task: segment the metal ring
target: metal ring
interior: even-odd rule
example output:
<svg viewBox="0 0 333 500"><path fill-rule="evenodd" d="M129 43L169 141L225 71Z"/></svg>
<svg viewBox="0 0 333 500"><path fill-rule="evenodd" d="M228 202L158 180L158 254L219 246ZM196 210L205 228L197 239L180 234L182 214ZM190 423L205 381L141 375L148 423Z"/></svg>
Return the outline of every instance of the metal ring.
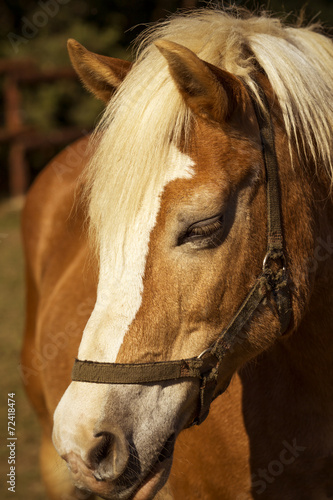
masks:
<svg viewBox="0 0 333 500"><path fill-rule="evenodd" d="M269 256L270 256L269 253L266 253L265 257L264 258L262 267L263 269L264 270L266 266Z"/></svg>
<svg viewBox="0 0 333 500"><path fill-rule="evenodd" d="M211 352L213 348L214 347L212 347L205 349L198 357L197 355L197 359L201 359L201 357L207 353Z"/></svg>
<svg viewBox="0 0 333 500"><path fill-rule="evenodd" d="M273 258L270 252L267 252L264 258L262 268L264 270L266 269L267 263L269 259L276 260L280 259L282 262L282 270L284 271L286 270L285 259L283 252L280 256L276 257L278 258Z"/></svg>

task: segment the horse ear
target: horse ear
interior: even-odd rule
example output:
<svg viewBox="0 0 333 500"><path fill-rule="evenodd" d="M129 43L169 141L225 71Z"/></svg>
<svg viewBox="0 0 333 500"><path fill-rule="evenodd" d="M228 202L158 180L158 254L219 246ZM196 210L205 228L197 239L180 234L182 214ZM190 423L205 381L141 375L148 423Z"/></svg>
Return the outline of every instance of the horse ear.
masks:
<svg viewBox="0 0 333 500"><path fill-rule="evenodd" d="M167 40L162 39L155 42L155 44L167 61L172 76L187 105L198 115L208 120L220 123L228 119L231 115L241 94L241 84L239 80L229 73L214 66L202 60L190 50L183 46Z"/></svg>
<svg viewBox="0 0 333 500"><path fill-rule="evenodd" d="M79 43L73 39L69 39L67 45L70 58L73 66L86 88L94 94L98 98L107 103L116 89L124 79L131 67L131 63L126 61L96 54L89 51Z"/></svg>

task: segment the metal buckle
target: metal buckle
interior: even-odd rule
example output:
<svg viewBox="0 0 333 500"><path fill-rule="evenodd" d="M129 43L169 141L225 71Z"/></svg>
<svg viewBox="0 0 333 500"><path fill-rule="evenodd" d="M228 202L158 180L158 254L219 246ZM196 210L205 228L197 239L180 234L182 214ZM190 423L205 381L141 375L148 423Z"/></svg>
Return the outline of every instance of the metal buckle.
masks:
<svg viewBox="0 0 333 500"><path fill-rule="evenodd" d="M272 255L271 251L268 251L265 256L264 258L262 267L263 271L265 271L267 267L267 265L270 260L275 261L281 260L282 264L281 270L282 269L284 272L286 269L286 263L284 255L282 251L281 255L275 256Z"/></svg>
<svg viewBox="0 0 333 500"><path fill-rule="evenodd" d="M212 346L204 350L197 358L198 360L202 360L201 379L202 381L204 377L207 377L208 373L212 371L214 368L218 368L219 366L220 361L217 355L213 354L209 356L215 345L214 343ZM214 362L212 361L213 359L214 357ZM207 353L208 355L206 358Z"/></svg>

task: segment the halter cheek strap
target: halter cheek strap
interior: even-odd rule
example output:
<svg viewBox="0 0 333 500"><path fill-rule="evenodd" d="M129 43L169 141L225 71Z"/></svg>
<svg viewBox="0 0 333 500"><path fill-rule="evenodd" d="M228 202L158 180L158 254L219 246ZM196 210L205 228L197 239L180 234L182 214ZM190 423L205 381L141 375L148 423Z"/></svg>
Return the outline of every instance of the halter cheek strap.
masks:
<svg viewBox="0 0 333 500"><path fill-rule="evenodd" d="M127 363L107 363L76 360L72 372L72 381L111 384L134 384L157 383L192 378L200 380L200 389L197 415L191 425L198 424L204 421L208 414L211 403L220 394L226 390L228 383L217 393L216 389L219 375L219 368L227 352L231 351L237 343L244 339L243 328L252 317L264 299L270 294L274 299L280 323L280 334L284 334L290 324L292 311L286 264L282 227L278 170L278 163L274 143L274 137L269 108L265 94L261 89L261 96L265 109L264 113L250 93L260 131L262 148L266 174L267 198L267 252L263 261L262 271L242 304L229 324L214 343L198 357L172 361L144 363L137 364Z"/></svg>

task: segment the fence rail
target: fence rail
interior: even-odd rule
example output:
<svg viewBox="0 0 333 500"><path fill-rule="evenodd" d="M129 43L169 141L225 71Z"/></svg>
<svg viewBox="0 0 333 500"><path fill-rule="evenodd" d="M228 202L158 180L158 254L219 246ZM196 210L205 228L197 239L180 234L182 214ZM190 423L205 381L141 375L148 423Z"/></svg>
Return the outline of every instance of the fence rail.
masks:
<svg viewBox="0 0 333 500"><path fill-rule="evenodd" d="M3 80L4 125L0 130L0 144L8 144L9 194L14 197L25 193L29 183L29 168L26 154L28 150L42 148L69 143L82 135L82 130L76 127L64 127L46 132L41 131L25 124L22 115L22 86L27 85L37 85L41 83L53 83L60 80L75 80L77 77L73 69L66 67L49 70L40 70L33 60L0 60L0 76Z"/></svg>

